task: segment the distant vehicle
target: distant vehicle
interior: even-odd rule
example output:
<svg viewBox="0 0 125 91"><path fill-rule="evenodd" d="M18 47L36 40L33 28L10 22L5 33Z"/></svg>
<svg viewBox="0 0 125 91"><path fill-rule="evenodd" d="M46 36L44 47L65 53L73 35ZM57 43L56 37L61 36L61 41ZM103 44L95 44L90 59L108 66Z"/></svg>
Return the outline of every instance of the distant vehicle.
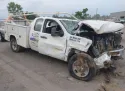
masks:
<svg viewBox="0 0 125 91"><path fill-rule="evenodd" d="M124 24L125 23L125 19L120 19L120 23Z"/></svg>
<svg viewBox="0 0 125 91"><path fill-rule="evenodd" d="M112 21L112 22L124 24L125 22L125 18L121 18L119 19L115 17L111 17L113 18L106 20L108 21Z"/></svg>
<svg viewBox="0 0 125 91"><path fill-rule="evenodd" d="M23 51L21 50L25 48L30 48L40 53L68 62L68 66L69 72L74 78L81 80L88 81L92 79L95 75L97 69L105 68L109 68L113 66L112 58L117 57L121 57L123 54L124 49L122 45L120 45L122 37L121 38L122 32L121 30L124 28L124 25L122 24L111 22L106 21L88 20L79 22L78 20L67 19L63 19L50 17L38 17L32 22L30 26L26 26L9 23L5 23L5 39L10 42L10 44L12 51L17 52Z"/></svg>

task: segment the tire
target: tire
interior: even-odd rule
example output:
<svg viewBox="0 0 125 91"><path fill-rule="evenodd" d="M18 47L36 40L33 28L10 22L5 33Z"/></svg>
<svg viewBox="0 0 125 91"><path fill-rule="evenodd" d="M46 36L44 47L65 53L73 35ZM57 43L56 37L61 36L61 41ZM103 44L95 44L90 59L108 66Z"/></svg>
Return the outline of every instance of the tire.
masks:
<svg viewBox="0 0 125 91"><path fill-rule="evenodd" d="M94 77L96 73L96 66L94 61L93 58L91 58L88 54L82 53L78 53L80 54L76 54L72 56L69 60L68 65L68 69L71 76L79 80L85 81L89 81L92 80L93 76ZM84 76L78 76L76 72L75 74L74 67L73 65L76 63L78 63L77 57L78 59L79 55L80 55L85 58L84 59L85 61L86 59L86 63L84 64L84 68L85 66L86 67L84 71L85 72L87 73L84 73ZM80 62L80 66L81 64L80 69L81 71L81 65L83 67ZM79 74L83 74L83 70L82 72ZM82 60L83 62L83 58Z"/></svg>
<svg viewBox="0 0 125 91"><path fill-rule="evenodd" d="M12 51L17 53L21 51L22 47L18 45L16 40L17 39L13 38L10 40L10 44Z"/></svg>
<svg viewBox="0 0 125 91"><path fill-rule="evenodd" d="M4 42L4 39L1 33L0 34L0 42Z"/></svg>

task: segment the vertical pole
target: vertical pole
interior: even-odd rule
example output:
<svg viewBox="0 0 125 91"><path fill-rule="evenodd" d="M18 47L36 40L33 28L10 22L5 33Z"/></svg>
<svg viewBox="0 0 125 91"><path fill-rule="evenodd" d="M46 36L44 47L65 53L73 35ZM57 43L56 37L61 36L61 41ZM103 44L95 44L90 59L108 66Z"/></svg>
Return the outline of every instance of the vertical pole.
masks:
<svg viewBox="0 0 125 91"><path fill-rule="evenodd" d="M96 21L97 19L98 7L96 10Z"/></svg>

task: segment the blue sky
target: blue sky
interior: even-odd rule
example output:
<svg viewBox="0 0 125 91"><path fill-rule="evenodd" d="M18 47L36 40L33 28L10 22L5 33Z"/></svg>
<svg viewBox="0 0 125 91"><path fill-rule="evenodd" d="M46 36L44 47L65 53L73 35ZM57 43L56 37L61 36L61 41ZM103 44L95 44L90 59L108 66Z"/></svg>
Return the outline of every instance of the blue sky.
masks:
<svg viewBox="0 0 125 91"><path fill-rule="evenodd" d="M98 9L98 13L102 15L108 15L113 12L124 11L125 11L125 0L0 0L0 19L2 18L6 18L8 14L7 12L7 8L6 8L8 3L12 1L17 3L21 5L22 6L24 11L39 12L65 12L74 13L75 11L82 10L84 8L88 8L89 10L88 14L94 15L96 11L97 7Z"/></svg>

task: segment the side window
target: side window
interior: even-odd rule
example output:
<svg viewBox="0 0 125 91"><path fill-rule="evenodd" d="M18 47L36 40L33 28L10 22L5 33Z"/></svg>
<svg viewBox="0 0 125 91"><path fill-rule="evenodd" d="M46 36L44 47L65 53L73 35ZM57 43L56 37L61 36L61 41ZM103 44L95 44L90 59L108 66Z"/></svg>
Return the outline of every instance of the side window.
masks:
<svg viewBox="0 0 125 91"><path fill-rule="evenodd" d="M35 31L41 31L43 20L44 19L40 19L36 20L36 22L34 28Z"/></svg>
<svg viewBox="0 0 125 91"><path fill-rule="evenodd" d="M43 31L44 33L48 33L51 34L51 31L53 27L57 27L58 25L59 30L62 30L60 26L56 21L52 20L46 20L44 26L44 30Z"/></svg>

